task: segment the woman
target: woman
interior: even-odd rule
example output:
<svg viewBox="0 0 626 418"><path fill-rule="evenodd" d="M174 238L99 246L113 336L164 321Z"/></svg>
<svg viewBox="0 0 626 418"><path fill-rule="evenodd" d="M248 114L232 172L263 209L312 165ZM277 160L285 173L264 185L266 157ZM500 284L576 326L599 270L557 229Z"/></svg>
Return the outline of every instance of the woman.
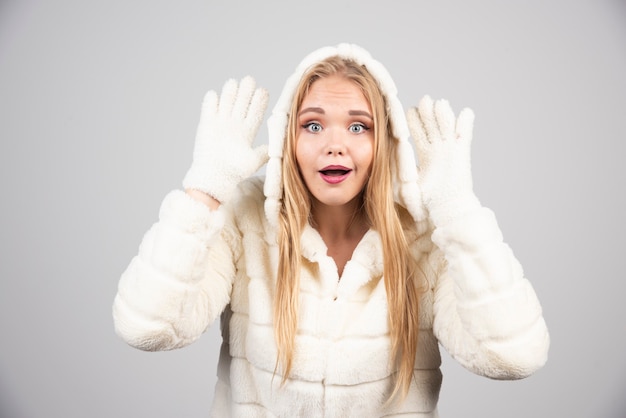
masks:
<svg viewBox="0 0 626 418"><path fill-rule="evenodd" d="M223 338L212 416L283 416L366 417L402 415L436 417L441 381L439 343L468 370L496 379L515 379L529 376L546 362L549 339L539 302L508 246L504 244L493 213L480 205L472 190L469 155L474 114L467 108L456 118L447 102L424 99L405 116L390 77L384 67L360 47L344 44L312 52L289 78L269 120L269 149L250 147L262 119L268 95L249 78L226 83L219 98L213 91L205 96L192 165L183 182L185 191L173 191L163 200L159 220L145 235L137 255L122 276L114 305L115 330L130 344L145 351L179 348L195 341L220 314ZM270 156L265 179L249 178ZM409 129L414 137L420 164L417 170L409 140Z"/></svg>

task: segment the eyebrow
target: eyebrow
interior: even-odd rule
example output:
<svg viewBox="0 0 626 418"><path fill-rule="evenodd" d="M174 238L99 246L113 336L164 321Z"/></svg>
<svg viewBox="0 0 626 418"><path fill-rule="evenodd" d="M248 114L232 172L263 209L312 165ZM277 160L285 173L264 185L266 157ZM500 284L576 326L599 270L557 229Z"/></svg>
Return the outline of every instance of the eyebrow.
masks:
<svg viewBox="0 0 626 418"><path fill-rule="evenodd" d="M299 116L305 113L312 112L314 113L325 114L325 110L319 107L309 107L304 109L299 112ZM350 110L349 109L348 114L352 116L363 116L367 117L373 121L373 117L368 112L360 110Z"/></svg>
<svg viewBox="0 0 626 418"><path fill-rule="evenodd" d="M312 112L321 114L325 114L325 112L322 108L318 107L307 107L309 108L302 109L299 113L298 115L301 115L305 113Z"/></svg>
<svg viewBox="0 0 626 418"><path fill-rule="evenodd" d="M350 110L348 113L353 116L358 116L358 115L367 117L372 120L373 120L373 117L368 112L360 110Z"/></svg>

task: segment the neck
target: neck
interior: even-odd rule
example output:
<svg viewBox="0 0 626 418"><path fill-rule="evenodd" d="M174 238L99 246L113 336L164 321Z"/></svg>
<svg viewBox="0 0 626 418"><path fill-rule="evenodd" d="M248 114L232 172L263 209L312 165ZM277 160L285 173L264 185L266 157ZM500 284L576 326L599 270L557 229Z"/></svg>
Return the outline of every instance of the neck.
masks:
<svg viewBox="0 0 626 418"><path fill-rule="evenodd" d="M369 227L362 205L362 198L359 196L343 206L328 206L314 200L312 203L312 225L320 234L326 243L331 243L354 239L355 237L359 239L365 234Z"/></svg>

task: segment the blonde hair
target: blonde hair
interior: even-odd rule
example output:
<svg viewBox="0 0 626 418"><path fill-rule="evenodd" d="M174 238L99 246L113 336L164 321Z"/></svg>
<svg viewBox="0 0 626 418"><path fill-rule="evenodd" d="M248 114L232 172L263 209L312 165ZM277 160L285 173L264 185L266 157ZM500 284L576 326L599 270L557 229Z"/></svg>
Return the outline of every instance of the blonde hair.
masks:
<svg viewBox="0 0 626 418"><path fill-rule="evenodd" d="M418 304L420 295L417 265L410 253L409 246L403 228L404 209L394 203L393 194L391 156L395 155L397 141L392 134L385 98L376 81L365 67L339 57L331 57L317 64L302 77L295 94L290 111L282 164L283 193L280 207L278 242L279 256L274 311L275 335L278 351L277 366L281 365L284 384L292 368L298 319L298 307L301 255L300 236L311 215L311 198L298 169L295 154L297 126L297 113L312 84L318 79L334 75L342 76L359 86L372 109L374 118L374 154L370 178L364 188L362 207L367 221L380 235L382 244L384 281L387 294L392 360L398 369L394 388L390 400L400 393L404 399L408 392L414 369L419 328Z"/></svg>

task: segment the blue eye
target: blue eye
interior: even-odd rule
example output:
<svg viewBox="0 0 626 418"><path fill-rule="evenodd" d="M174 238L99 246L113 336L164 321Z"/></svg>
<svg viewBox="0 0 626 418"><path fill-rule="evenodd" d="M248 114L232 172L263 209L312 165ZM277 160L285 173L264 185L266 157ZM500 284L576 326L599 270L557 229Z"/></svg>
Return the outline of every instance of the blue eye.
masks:
<svg viewBox="0 0 626 418"><path fill-rule="evenodd" d="M316 133L320 132L322 130L322 126L319 123L315 122L310 122L303 125L303 128L309 131L309 132Z"/></svg>
<svg viewBox="0 0 626 418"><path fill-rule="evenodd" d="M357 123L350 125L349 130L353 133L358 134L368 130L370 128L368 128L364 125L360 123Z"/></svg>

